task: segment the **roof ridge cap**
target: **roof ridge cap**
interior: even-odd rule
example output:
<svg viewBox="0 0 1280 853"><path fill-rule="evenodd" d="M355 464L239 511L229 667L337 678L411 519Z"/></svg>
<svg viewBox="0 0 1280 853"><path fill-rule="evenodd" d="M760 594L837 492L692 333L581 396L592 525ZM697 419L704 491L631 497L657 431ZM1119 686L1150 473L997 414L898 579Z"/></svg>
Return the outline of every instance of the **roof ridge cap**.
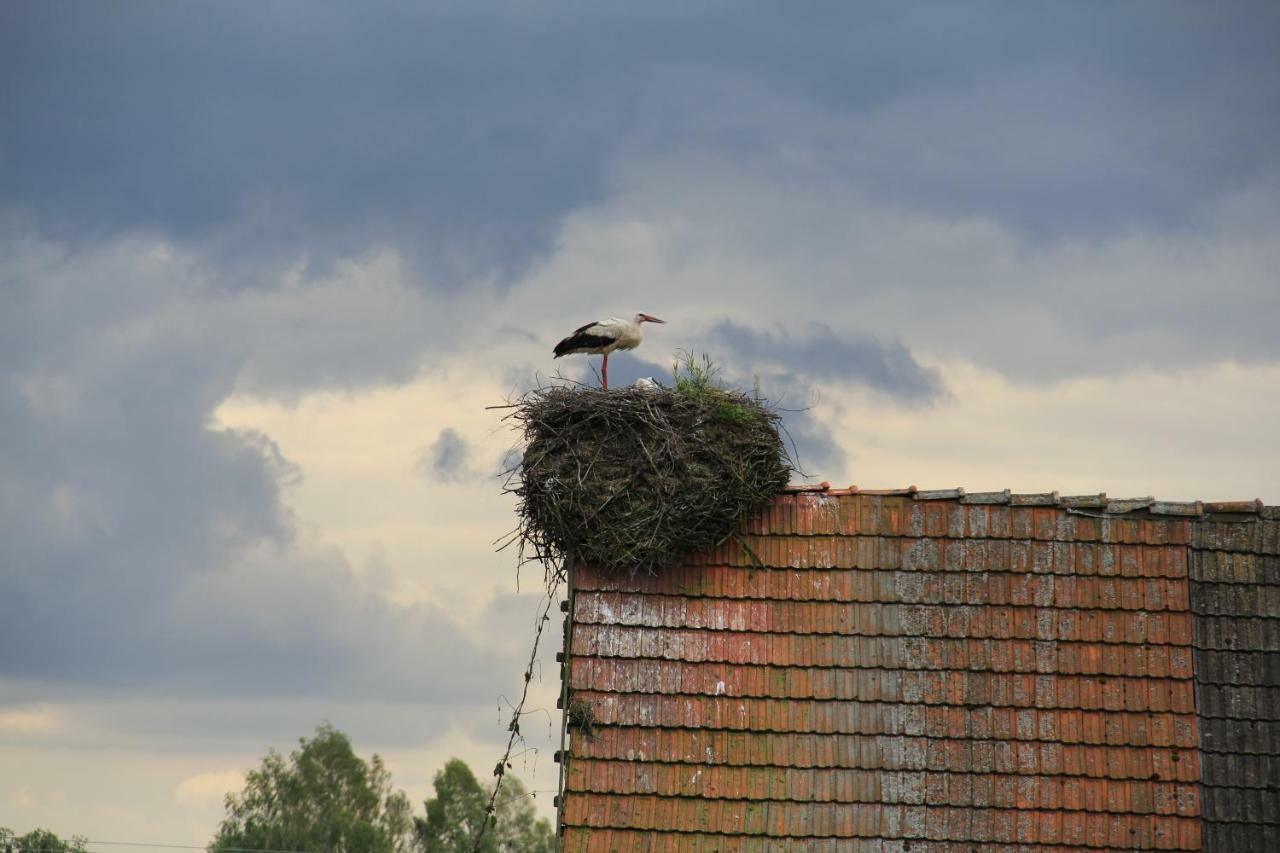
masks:
<svg viewBox="0 0 1280 853"><path fill-rule="evenodd" d="M918 501L956 500L963 504L1009 505L1026 507L1053 506L1073 511L1094 510L1102 517L1119 516L1145 510L1152 515L1204 519L1211 515L1256 516L1268 519L1280 519L1280 505L1267 505L1260 499L1213 501L1166 501L1150 495L1130 498L1109 498L1105 492L1080 495L1061 495L1058 491L1044 492L1012 492L1009 488L982 492L969 492L963 487L923 490L914 485L898 488L862 489L855 485L834 488L828 480L817 483L790 484L784 487L783 494L803 494L889 496L909 496Z"/></svg>

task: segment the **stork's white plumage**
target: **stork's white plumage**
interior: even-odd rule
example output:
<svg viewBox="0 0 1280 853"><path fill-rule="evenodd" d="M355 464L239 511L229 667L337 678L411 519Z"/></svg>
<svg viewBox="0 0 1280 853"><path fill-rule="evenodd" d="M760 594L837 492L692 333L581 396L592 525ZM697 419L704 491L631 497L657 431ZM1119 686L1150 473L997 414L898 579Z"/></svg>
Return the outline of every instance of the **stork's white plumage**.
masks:
<svg viewBox="0 0 1280 853"><path fill-rule="evenodd" d="M608 390L608 356L612 351L634 349L643 341L642 324L646 322L661 323L665 321L644 313L637 313L632 319L611 318L586 324L558 343L553 351L556 358L569 354L603 354L601 377L603 389Z"/></svg>

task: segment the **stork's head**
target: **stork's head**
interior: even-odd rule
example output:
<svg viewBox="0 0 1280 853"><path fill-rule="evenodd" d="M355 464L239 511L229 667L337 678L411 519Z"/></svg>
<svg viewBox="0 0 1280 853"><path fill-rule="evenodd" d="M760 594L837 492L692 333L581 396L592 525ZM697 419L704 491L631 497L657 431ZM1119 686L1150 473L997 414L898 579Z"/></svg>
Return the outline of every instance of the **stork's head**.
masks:
<svg viewBox="0 0 1280 853"><path fill-rule="evenodd" d="M637 313L634 318L634 322L638 324L646 322L665 324L666 321L644 313Z"/></svg>

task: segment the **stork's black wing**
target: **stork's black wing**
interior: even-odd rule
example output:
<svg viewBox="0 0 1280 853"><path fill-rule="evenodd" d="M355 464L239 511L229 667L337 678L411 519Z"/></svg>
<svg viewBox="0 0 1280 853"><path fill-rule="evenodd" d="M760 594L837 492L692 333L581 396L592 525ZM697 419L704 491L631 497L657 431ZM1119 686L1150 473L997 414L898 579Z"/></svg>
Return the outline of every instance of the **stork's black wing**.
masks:
<svg viewBox="0 0 1280 853"><path fill-rule="evenodd" d="M596 349L607 346L615 341L615 336L592 333L587 331L597 327L598 323L590 323L580 328L557 344L554 349L555 357L581 352L590 352Z"/></svg>

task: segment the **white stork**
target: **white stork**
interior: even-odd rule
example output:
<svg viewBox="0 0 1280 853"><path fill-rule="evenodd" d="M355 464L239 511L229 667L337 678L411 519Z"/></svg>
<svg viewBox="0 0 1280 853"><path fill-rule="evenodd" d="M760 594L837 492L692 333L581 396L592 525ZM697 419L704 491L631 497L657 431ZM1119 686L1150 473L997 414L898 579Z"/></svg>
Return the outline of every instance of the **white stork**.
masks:
<svg viewBox="0 0 1280 853"><path fill-rule="evenodd" d="M609 318L584 325L556 345L554 352L556 358L569 354L603 354L601 378L603 390L608 390L608 358L610 353L616 350L631 350L642 342L642 324L646 322L661 323L665 321L644 313L637 313L632 319Z"/></svg>

